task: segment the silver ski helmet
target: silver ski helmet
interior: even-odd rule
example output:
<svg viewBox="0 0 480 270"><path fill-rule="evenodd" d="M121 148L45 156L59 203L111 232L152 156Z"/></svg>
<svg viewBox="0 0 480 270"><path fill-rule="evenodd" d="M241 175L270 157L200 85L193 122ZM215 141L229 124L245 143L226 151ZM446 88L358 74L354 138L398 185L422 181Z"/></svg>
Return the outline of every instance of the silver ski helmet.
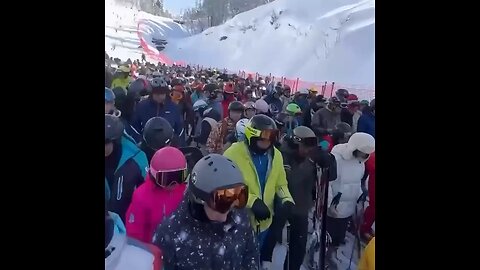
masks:
<svg viewBox="0 0 480 270"><path fill-rule="evenodd" d="M226 213L233 207L244 208L248 200L248 189L244 182L243 176L241 172L234 163L233 161L219 154L210 154L199 160L195 165L189 177L188 184L188 192L192 201L201 204L205 204L210 208L221 213Z"/></svg>

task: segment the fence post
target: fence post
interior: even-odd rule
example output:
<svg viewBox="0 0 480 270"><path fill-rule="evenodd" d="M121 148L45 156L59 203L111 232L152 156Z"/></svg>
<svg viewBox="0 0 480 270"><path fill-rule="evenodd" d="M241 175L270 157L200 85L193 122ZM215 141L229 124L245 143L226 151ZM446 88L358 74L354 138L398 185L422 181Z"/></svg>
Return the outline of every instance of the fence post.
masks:
<svg viewBox="0 0 480 270"><path fill-rule="evenodd" d="M296 85L295 91L299 90L298 89L299 79L297 76Z"/></svg>
<svg viewBox="0 0 480 270"><path fill-rule="evenodd" d="M330 97L334 96L333 95L335 82L332 82L332 85Z"/></svg>

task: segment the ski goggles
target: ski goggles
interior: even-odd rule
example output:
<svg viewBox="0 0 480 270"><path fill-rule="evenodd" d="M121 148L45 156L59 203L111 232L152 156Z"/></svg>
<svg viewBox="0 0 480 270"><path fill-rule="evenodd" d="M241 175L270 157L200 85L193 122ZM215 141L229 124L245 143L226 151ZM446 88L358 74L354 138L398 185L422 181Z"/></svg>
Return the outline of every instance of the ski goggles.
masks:
<svg viewBox="0 0 480 270"><path fill-rule="evenodd" d="M298 138L300 137L294 136L294 139L298 142L302 144L307 147L314 147L318 145L318 141L316 137Z"/></svg>
<svg viewBox="0 0 480 270"><path fill-rule="evenodd" d="M251 137L257 137L264 140L268 140L271 142L276 142L278 139L279 134L279 130L277 129L268 129L260 130L248 127L247 127L249 130L251 134Z"/></svg>
<svg viewBox="0 0 480 270"><path fill-rule="evenodd" d="M156 184L160 186L161 187L168 187L173 186L173 185L182 183L185 181L187 174L187 169L186 167L184 168L179 170L171 171L163 171L161 172L153 170L155 169L150 168L150 172L151 176L155 179Z"/></svg>
<svg viewBox="0 0 480 270"><path fill-rule="evenodd" d="M210 199L207 201L207 205L212 209L223 214L229 211L233 207L239 208L243 208L246 206L248 199L248 187L242 184L238 186L230 188L220 189L213 191L210 195Z"/></svg>

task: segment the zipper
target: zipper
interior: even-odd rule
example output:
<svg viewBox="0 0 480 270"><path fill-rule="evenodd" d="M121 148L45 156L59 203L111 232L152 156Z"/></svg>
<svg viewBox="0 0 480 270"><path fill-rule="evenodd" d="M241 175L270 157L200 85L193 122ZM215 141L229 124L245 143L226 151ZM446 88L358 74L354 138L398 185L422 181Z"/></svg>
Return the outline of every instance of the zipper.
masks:
<svg viewBox="0 0 480 270"><path fill-rule="evenodd" d="M253 163L253 157L248 151L248 149L246 149L247 153L248 154L252 157L249 159L249 163L250 165L253 169L255 173L258 185L260 190L261 200L263 200L264 195L264 191L262 192L261 184L260 183L259 178L255 165Z"/></svg>
<svg viewBox="0 0 480 270"><path fill-rule="evenodd" d="M123 191L123 177L124 179L123 175L118 178L117 187L117 195L116 197L117 201L121 200Z"/></svg>

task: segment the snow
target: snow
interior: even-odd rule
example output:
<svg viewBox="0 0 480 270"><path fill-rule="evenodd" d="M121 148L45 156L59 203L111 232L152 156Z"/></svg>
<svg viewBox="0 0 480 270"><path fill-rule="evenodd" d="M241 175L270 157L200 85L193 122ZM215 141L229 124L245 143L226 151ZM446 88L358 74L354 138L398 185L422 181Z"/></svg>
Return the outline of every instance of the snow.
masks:
<svg viewBox="0 0 480 270"><path fill-rule="evenodd" d="M352 85L373 86L375 79L375 0L294 0L278 0L271 3L240 14L222 25L207 29L203 33L171 42L164 52L174 59L181 59L191 63L196 63L206 66L225 67L231 70L247 70L266 74L270 73L291 78L299 77L301 80L314 82L329 81ZM271 23L273 14L279 19ZM220 41L221 36L228 36L226 40Z"/></svg>
<svg viewBox="0 0 480 270"><path fill-rule="evenodd" d="M194 64L223 68L236 71L241 70L286 77L294 79L298 77L301 81L314 82L335 81L336 85L351 89L359 89L365 93L354 92L361 98L369 99L374 97L375 74L375 0L278 0L238 15L219 26L209 28L197 35L190 36L182 26L167 18L159 17L115 4L113 0L105 0L105 48L108 54L123 59L139 59L141 54L139 35L144 39L150 49L158 53L151 42L152 38L163 38L169 42L161 53L169 59ZM272 14L277 19L272 22ZM227 39L219 41L225 35ZM139 25L140 33L136 31ZM111 50L115 44L115 50Z"/></svg>

